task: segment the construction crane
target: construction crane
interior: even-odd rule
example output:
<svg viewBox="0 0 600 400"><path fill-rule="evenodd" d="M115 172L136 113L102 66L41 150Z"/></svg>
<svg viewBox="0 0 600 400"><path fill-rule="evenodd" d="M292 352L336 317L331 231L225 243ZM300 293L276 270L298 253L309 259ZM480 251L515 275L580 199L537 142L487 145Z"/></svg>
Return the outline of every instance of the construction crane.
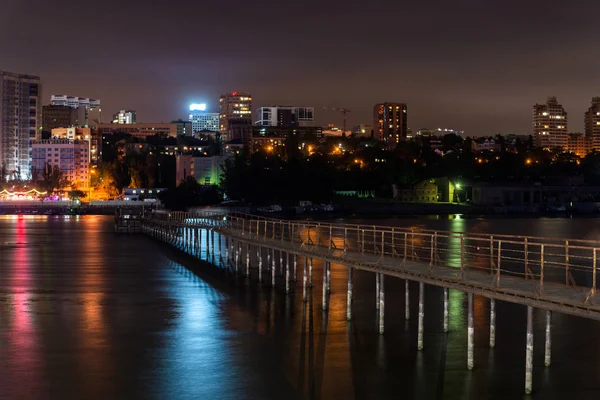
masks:
<svg viewBox="0 0 600 400"><path fill-rule="evenodd" d="M351 112L349 109L343 108L323 107L322 106L323 109L333 111L339 112L343 113L344 116L343 121L343 127L342 136L345 136L346 132L346 115Z"/></svg>

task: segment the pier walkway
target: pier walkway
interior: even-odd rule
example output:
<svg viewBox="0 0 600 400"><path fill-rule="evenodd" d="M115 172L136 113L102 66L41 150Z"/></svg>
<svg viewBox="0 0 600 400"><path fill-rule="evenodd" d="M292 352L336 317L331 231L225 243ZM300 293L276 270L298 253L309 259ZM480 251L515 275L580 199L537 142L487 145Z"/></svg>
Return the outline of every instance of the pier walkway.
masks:
<svg viewBox="0 0 600 400"><path fill-rule="evenodd" d="M532 315L533 307L546 310L545 364L549 366L551 361L551 312L558 312L600 320L600 308L597 292L597 252L600 242L506 235L493 235L424 230L407 228L279 220L245 214L208 212L198 213L159 213L143 221L143 232L183 249L198 248L204 237L207 254L218 253L235 272L250 275L251 265L258 268L259 282L263 281L263 271L270 274L270 283L275 286L277 269L284 278L286 292L290 291L290 278L296 279L298 255L304 258L303 299L312 284L312 259L323 260L323 308L327 309L327 294L330 290L330 266L331 262L348 267L348 320L352 318L352 271L356 269L374 272L376 288L376 306L379 311L379 332L384 333L385 277L405 279L405 318L409 318L408 281L419 281L418 348L423 349L424 284L444 287L444 331L448 331L448 288L468 292L468 369L473 368L473 293L490 298L490 346L495 347L496 300L513 302L527 306L526 368L525 391L531 393L533 345Z"/></svg>

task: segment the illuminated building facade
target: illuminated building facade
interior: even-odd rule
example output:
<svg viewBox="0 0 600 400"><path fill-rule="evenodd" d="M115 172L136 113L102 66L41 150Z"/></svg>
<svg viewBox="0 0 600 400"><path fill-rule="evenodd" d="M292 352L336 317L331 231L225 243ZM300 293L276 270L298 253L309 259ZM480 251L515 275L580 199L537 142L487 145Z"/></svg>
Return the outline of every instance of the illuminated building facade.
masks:
<svg viewBox="0 0 600 400"><path fill-rule="evenodd" d="M210 131L215 132L219 131L220 127L220 114L216 113L206 112L206 104L190 104L190 110L189 119L192 125L192 131L190 134L192 135L202 131Z"/></svg>
<svg viewBox="0 0 600 400"><path fill-rule="evenodd" d="M386 143L389 149L394 149L398 143L405 140L407 135L407 105L403 103L397 103L388 102L376 104L373 109L374 122L373 122L375 138Z"/></svg>
<svg viewBox="0 0 600 400"><path fill-rule="evenodd" d="M220 111L219 115L220 123L219 130L226 135L226 140L242 139L245 144L250 144L252 137L252 99L251 95L241 92L231 92L221 96L219 102Z"/></svg>
<svg viewBox="0 0 600 400"><path fill-rule="evenodd" d="M25 180L30 177L31 157L31 142L37 138L38 130L41 123L41 81L39 77L35 76L0 71L0 170L4 178Z"/></svg>
<svg viewBox="0 0 600 400"><path fill-rule="evenodd" d="M89 188L89 142L85 140L75 140L54 138L54 139L36 141L32 143L32 174L38 176L43 172L47 164L60 170L64 177L70 182L72 187L81 188Z"/></svg>
<svg viewBox="0 0 600 400"><path fill-rule="evenodd" d="M95 129L87 128L72 127L70 128L56 128L51 130L51 138L56 139L85 140L89 142L89 159L90 167L93 168L97 167L101 163L102 147L102 137Z"/></svg>
<svg viewBox="0 0 600 400"><path fill-rule="evenodd" d="M533 121L534 135L537 147L550 149L558 147L563 148L567 148L567 134L568 130L567 123L567 114L562 105L559 104L556 97L548 97L546 104L537 104L533 106Z"/></svg>

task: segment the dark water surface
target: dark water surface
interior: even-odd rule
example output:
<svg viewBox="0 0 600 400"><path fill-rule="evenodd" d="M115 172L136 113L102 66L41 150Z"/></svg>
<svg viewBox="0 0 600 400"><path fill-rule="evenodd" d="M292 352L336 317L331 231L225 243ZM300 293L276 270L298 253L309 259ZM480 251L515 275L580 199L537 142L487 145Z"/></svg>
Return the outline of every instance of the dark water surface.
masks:
<svg viewBox="0 0 600 400"><path fill-rule="evenodd" d="M466 370L466 294L450 290L450 333L442 333L442 289L426 286L424 351L417 352L417 284L411 286L411 320L405 322L403 280L386 278L386 334L377 333L373 274L356 272L353 321L346 322L346 269L332 264L332 288L329 311L321 310L321 264L315 263L313 298L303 304L299 279L297 290L286 297L280 284L276 290L258 284L254 276L250 281L229 274L140 235L114 235L111 217L0 217L0 399L292 399L296 398L517 399L524 397L525 331L526 307L497 301L496 349L488 348L489 301L475 295L475 370ZM544 311L535 310L534 399L598 399L600 395L600 322L554 313L552 367L543 366ZM421 218L379 219L369 223L462 231L600 239L600 219Z"/></svg>

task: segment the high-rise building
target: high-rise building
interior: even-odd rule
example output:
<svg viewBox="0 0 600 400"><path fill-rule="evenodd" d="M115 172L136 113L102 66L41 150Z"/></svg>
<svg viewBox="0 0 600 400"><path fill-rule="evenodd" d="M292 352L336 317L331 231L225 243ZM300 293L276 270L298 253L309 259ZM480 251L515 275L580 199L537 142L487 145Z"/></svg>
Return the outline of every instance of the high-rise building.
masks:
<svg viewBox="0 0 600 400"><path fill-rule="evenodd" d="M374 120L373 124L374 128L374 135L376 139L386 142L388 148L391 149L395 148L398 143L406 139L407 133L407 105L403 103L397 103L387 102L385 103L379 103L375 105L373 110Z"/></svg>
<svg viewBox="0 0 600 400"><path fill-rule="evenodd" d="M585 114L585 135L587 139L591 142L591 150L600 151L600 97L593 97L590 108L588 110Z"/></svg>
<svg viewBox="0 0 600 400"><path fill-rule="evenodd" d="M20 179L24 180L30 178L31 154L31 142L37 138L39 127L41 123L41 82L39 77L35 76L0 71L0 173L4 175L2 179Z"/></svg>
<svg viewBox="0 0 600 400"><path fill-rule="evenodd" d="M206 104L191 104L189 109L190 109L189 119L192 124L192 132L190 132L190 135L195 134L201 131L210 131L215 132L219 131L220 127L220 117L219 113L212 113L206 111Z"/></svg>
<svg viewBox="0 0 600 400"><path fill-rule="evenodd" d="M567 114L562 105L559 104L556 97L551 96L547 98L546 104L537 104L533 106L533 125L535 138L537 147L546 148L556 148L554 147L567 148Z"/></svg>
<svg viewBox="0 0 600 400"><path fill-rule="evenodd" d="M252 136L252 110L251 112L252 99L251 95L241 92L230 92L220 97L220 131L226 135L226 140L242 139L245 144L250 144Z"/></svg>
<svg viewBox="0 0 600 400"><path fill-rule="evenodd" d="M68 106L72 108L77 109L83 106L84 112L84 121L79 126L87 127L90 125L95 125L96 123L95 121L90 121L90 112L94 111L98 113L97 123L100 123L101 123L101 109L100 100L85 98L63 95L51 95L51 105L59 105Z"/></svg>
<svg viewBox="0 0 600 400"><path fill-rule="evenodd" d="M65 178L70 182L72 187L79 188L89 188L89 142L85 140L75 140L54 138L54 139L36 141L32 142L32 167L33 173L37 175L41 174L48 165L59 169Z"/></svg>
<svg viewBox="0 0 600 400"><path fill-rule="evenodd" d="M273 106L268 107L260 107L257 111L255 125L262 126L273 126L286 128L305 127L310 127L314 126L314 107Z"/></svg>
<svg viewBox="0 0 600 400"><path fill-rule="evenodd" d="M113 115L113 118L112 123L119 124L132 124L136 123L136 111L127 109L128 110L121 110L117 113Z"/></svg>

